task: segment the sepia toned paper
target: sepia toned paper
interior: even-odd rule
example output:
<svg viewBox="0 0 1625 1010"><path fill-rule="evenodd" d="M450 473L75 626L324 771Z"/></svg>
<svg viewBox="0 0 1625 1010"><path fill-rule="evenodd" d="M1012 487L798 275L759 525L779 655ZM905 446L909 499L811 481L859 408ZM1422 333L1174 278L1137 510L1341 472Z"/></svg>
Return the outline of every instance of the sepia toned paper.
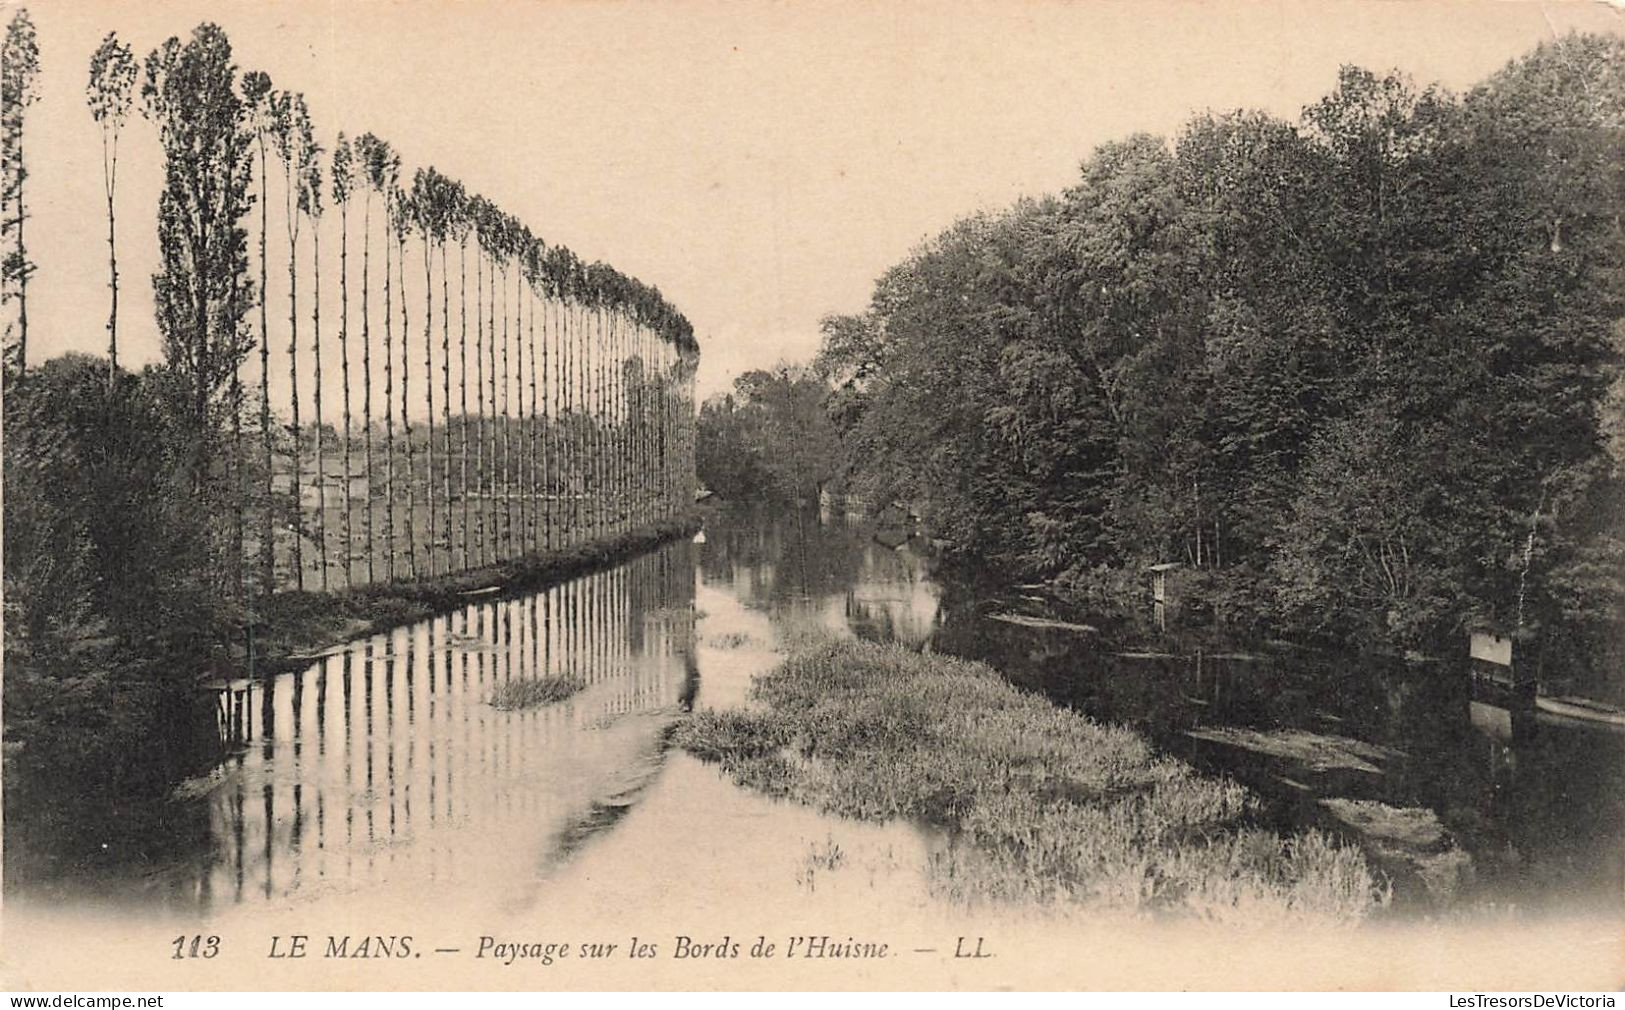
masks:
<svg viewBox="0 0 1625 1010"><path fill-rule="evenodd" d="M728 540L732 568L717 568L726 529L714 529L534 593L468 596L455 611L328 648L241 699L247 726L231 758L183 784L175 819L136 838L115 822L83 826L123 850L63 876L7 875L0 932L0 982L9 990L1052 990L1617 990L1625 981L1625 894L1570 894L1532 882L1533 901L1396 909L1335 929L1236 913L1204 921L1000 902L965 904L944 895L930 867L957 843L931 824L850 820L747 788L669 741L686 709L745 705L751 678L777 663L786 638L810 627L849 632L853 607L883 612L900 639L938 627L941 593L925 570L868 545L853 548L876 580L773 597L760 585L791 576L773 534ZM234 64L304 94L326 162L339 134L377 133L402 154L405 176L430 165L503 206L540 236L651 284L692 322L699 349L690 405L731 387L742 371L812 358L825 314L862 311L880 274L958 218L1067 189L1096 145L1142 132L1170 137L1194 114L1256 108L1289 120L1332 88L1344 63L1464 91L1545 39L1570 31L1625 33L1625 8L1601 2L1075 2L1008 0L963 3L471 2L36 2L40 100L28 109L31 360L106 352L108 270L101 133L84 105L87 60L109 30L130 44L137 58L211 20L229 36ZM134 370L163 358L151 277L162 268L154 211L164 179L158 140L137 99L121 140L117 195L120 365ZM572 703L511 715L487 704L486 668L564 669L579 658L590 687ZM413 245L398 289L417 342L425 293L433 306L429 376L439 397L441 324L457 340L456 297L443 321L438 258L429 292ZM318 276L325 338L339 332L338 216L325 209L320 267L300 277L301 319ZM310 401L314 373L329 379L322 421L337 425L337 349L267 383L275 402ZM272 152L270 262L287 258L280 172ZM287 316L288 282L278 273L266 285L273 342ZM1508 761L1511 721L1483 731L1483 761ZM259 269L257 205L246 220L251 278ZM413 424L437 423L444 407L412 406ZM1618 741L1603 735L1594 760L1613 761ZM1387 764L1359 750L1350 767Z"/></svg>

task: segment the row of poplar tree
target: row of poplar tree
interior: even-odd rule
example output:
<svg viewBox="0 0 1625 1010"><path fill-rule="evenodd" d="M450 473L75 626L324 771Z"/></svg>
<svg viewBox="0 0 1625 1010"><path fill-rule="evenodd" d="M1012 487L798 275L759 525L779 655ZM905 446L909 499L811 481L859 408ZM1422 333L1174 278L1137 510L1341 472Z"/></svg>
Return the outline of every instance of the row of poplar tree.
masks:
<svg viewBox="0 0 1625 1010"><path fill-rule="evenodd" d="M110 292L106 369L110 387L120 376L116 194L121 139L136 107L155 130L166 161L157 218L161 265L152 282L167 374L179 385L192 456L187 465L194 491L224 505L214 536L222 574L248 596L281 588L324 589L467 569L531 553L574 546L669 518L692 500L691 384L698 351L690 323L651 286L542 240L514 216L429 166L406 176L397 150L370 132L320 145L302 93L276 89L265 72L238 72L224 31L204 23L188 39L170 38L141 61L112 33L90 57L87 102L102 135ZM38 48L27 10L18 11L7 30L4 66L4 293L9 304L4 361L9 383L28 377L26 111L37 96ZM322 282L337 273L338 307L323 321ZM337 251L321 240L333 210L338 218Z"/></svg>

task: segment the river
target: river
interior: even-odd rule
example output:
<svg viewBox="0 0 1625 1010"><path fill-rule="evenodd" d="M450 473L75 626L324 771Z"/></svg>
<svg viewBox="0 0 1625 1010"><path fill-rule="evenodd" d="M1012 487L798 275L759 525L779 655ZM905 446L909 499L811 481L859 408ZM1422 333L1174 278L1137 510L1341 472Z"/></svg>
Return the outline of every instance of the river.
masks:
<svg viewBox="0 0 1625 1010"><path fill-rule="evenodd" d="M1100 719L1128 723L1203 770L1237 777L1264 798L1264 816L1285 830L1318 825L1361 840L1395 879L1394 914L1451 916L1587 910L1613 918L1625 904L1625 753L1621 735L1477 706L1443 675L1286 650L1188 646L1176 632L1140 642L1132 630L1103 635L1045 619L1046 605L1029 592L996 593L934 578L930 553L912 541L888 548L861 526L804 515L717 510L696 542L678 542L609 570L515 599L474 599L454 613L343 645L301 670L255 686L243 695L238 747L214 777L190 784L167 838L72 881L6 881L12 907L216 922L253 920L259 910L359 918L402 903L497 917L565 907L716 914L750 894L753 912L840 906L857 889L876 920L941 914L923 867L948 838L921 825L855 825L749 793L666 743L670 725L691 707L745 705L751 677L774 663L786 635L811 628L987 659L1018 683ZM498 683L541 673L572 673L587 684L575 698L536 710L504 712L487 703ZM106 847L127 844L109 827Z"/></svg>

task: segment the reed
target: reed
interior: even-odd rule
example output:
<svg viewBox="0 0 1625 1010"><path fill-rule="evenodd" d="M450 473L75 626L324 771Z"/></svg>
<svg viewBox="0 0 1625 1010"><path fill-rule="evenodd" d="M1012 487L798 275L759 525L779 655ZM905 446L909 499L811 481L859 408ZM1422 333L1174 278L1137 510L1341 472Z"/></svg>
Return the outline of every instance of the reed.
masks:
<svg viewBox="0 0 1625 1010"><path fill-rule="evenodd" d="M513 711L534 708L556 703L570 698L585 688L587 682L578 676L564 674L519 678L502 683L493 692L488 702L498 710Z"/></svg>
<svg viewBox="0 0 1625 1010"><path fill-rule="evenodd" d="M930 872L937 891L965 905L993 901L1048 904L1224 922L1356 923L1387 901L1387 888L1373 875L1360 851L1316 832L1284 837L1255 824L1255 798L1233 781L1202 775L1181 762L1158 753L1130 729L1099 724L1013 686L984 664L858 641L805 640L791 644L786 662L755 680L750 711L699 711L676 729L676 742L701 758L721 763L741 784L837 814L861 819L913 818L948 828L956 842L933 857Z"/></svg>

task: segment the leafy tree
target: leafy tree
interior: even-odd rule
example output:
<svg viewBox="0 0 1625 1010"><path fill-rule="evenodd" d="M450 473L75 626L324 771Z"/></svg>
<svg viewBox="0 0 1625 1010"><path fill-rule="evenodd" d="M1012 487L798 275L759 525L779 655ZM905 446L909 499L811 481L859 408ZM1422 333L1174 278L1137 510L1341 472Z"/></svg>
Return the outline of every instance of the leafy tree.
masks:
<svg viewBox="0 0 1625 1010"><path fill-rule="evenodd" d="M735 500L760 499L805 503L815 501L824 484L833 476L838 452L835 429L825 409L830 390L822 378L804 367L781 365L775 369L746 372L735 381L734 392L711 398L701 408L696 456L699 479L722 497Z"/></svg>
<svg viewBox="0 0 1625 1010"><path fill-rule="evenodd" d="M413 203L416 213L416 224L422 240L425 292L425 364L429 419L428 468L431 492L434 480L434 420L431 345L433 320L431 252L438 251L441 271L441 336L442 424L443 446L442 501L445 510L444 525L449 571L452 546L451 417L449 295L445 246L459 208L461 188L451 180L431 168L415 175ZM430 539L435 544L434 511L430 506Z"/></svg>
<svg viewBox="0 0 1625 1010"><path fill-rule="evenodd" d="M71 354L42 363L4 399L6 735L22 747L8 757L7 770L8 866L24 842L50 852L60 867L100 854L114 823L123 834L153 812L175 781L218 757L211 737L193 732L196 674L230 668L236 615L215 584L217 559L198 532L213 521L214 502L194 494L190 472L194 456L190 382L170 368L150 368L138 376L120 370L109 387L105 362Z"/></svg>
<svg viewBox="0 0 1625 1010"><path fill-rule="evenodd" d="M1238 620L1369 646L1438 648L1480 621L1552 642L1584 639L1593 657L1610 655L1623 599L1607 565L1625 555L1618 462L1598 417L1621 384L1619 321L1625 314L1625 146L1625 42L1602 36L1571 36L1548 42L1463 96L1350 67L1295 123L1248 111L1197 117L1172 142L1141 136L1100 147L1065 194L959 222L880 277L865 313L827 319L817 370L834 385L826 405L841 441L837 483L858 496L907 499L924 510L955 551L1016 576L1051 576L1083 589L1095 574L1176 558L1203 570L1224 610ZM723 465L746 451L750 398L709 403L701 418L700 469L720 483L748 479Z"/></svg>
<svg viewBox="0 0 1625 1010"><path fill-rule="evenodd" d="M376 193L385 200L385 336L383 346L385 437L385 548L388 558L386 571L389 578L395 578L396 551L395 534L394 440L392 374L392 334L391 273L389 264L388 219L393 215L393 201L400 169L400 158L387 143L368 133L357 140L357 161L363 168L368 186L364 210L363 271L363 337L365 382L364 391L364 413L368 419L365 448L370 487L374 480L371 432L373 412L371 393L372 381L369 297L372 198ZM376 579L372 507L368 505L368 581Z"/></svg>
<svg viewBox="0 0 1625 1010"><path fill-rule="evenodd" d="M143 95L145 116L156 124L165 154L164 185L158 207L161 269L153 278L157 315L168 369L187 392L188 407L185 418L192 435L191 481L196 494L205 490L214 458L222 396L252 344L241 323L253 289L247 274L246 232L241 223L249 208L250 136L242 103L234 89L236 75L229 42L218 26L204 23L185 44L173 36L147 57Z"/></svg>

